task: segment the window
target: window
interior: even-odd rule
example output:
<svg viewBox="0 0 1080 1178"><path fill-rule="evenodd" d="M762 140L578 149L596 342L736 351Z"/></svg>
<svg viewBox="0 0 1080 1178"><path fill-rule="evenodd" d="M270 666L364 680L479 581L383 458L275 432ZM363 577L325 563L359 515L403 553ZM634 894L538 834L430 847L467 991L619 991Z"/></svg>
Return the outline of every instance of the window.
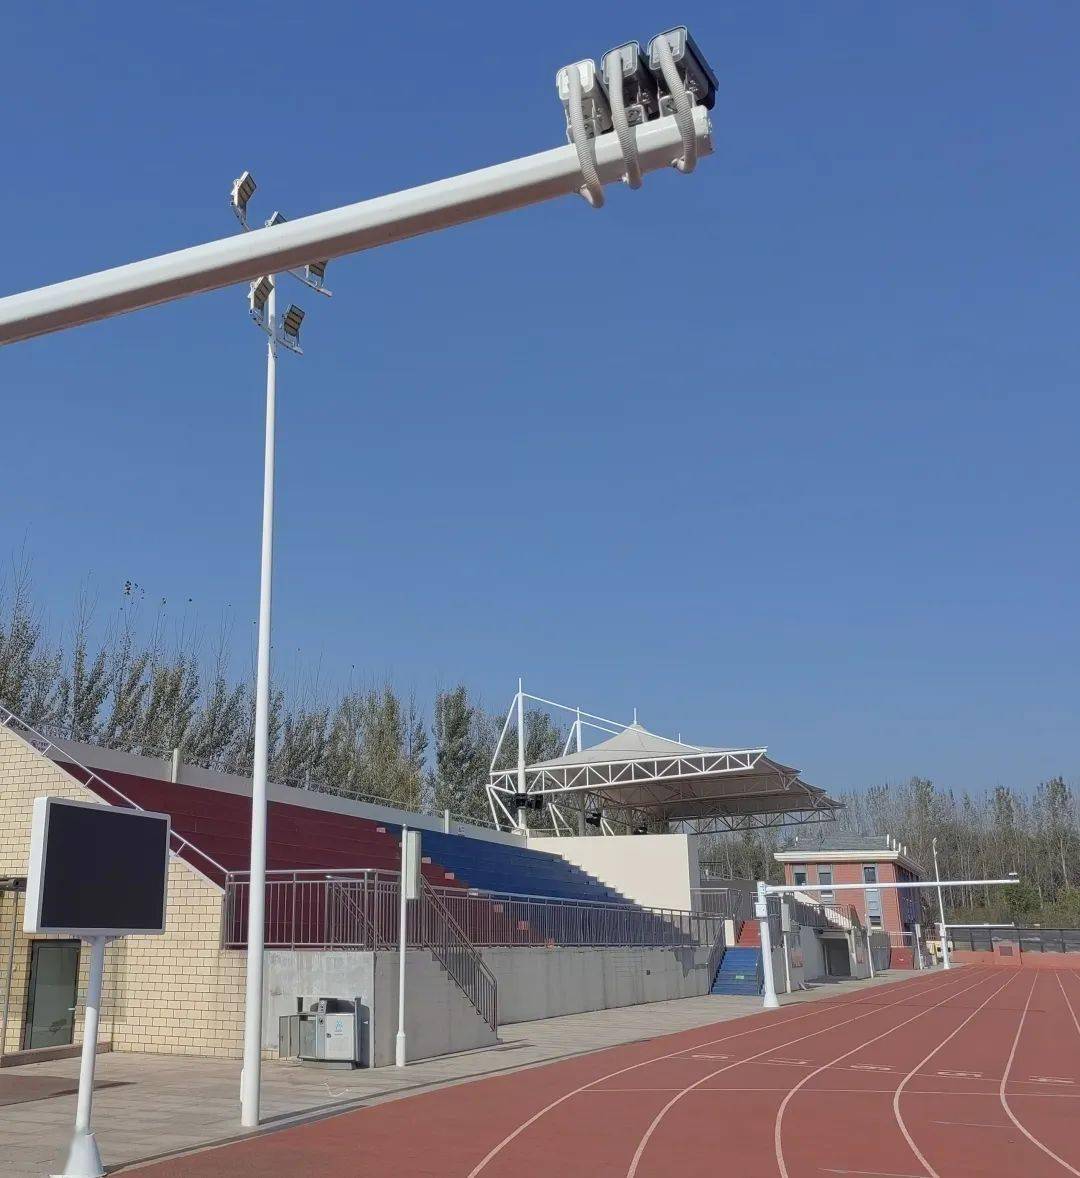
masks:
<svg viewBox="0 0 1080 1178"><path fill-rule="evenodd" d="M833 871L831 866L820 866L818 869L818 882L825 890L821 891L820 896L821 903L832 903L834 900L834 893L830 889L833 882Z"/></svg>
<svg viewBox="0 0 1080 1178"><path fill-rule="evenodd" d="M807 884L808 880L807 868L804 864L799 866L794 866L792 870L792 877L794 886L803 886Z"/></svg>
<svg viewBox="0 0 1080 1178"><path fill-rule="evenodd" d="M868 889L864 893L866 913L870 927L881 927L882 921L881 898L880 890L876 888ZM874 884L878 882L876 864L863 865L864 884Z"/></svg>

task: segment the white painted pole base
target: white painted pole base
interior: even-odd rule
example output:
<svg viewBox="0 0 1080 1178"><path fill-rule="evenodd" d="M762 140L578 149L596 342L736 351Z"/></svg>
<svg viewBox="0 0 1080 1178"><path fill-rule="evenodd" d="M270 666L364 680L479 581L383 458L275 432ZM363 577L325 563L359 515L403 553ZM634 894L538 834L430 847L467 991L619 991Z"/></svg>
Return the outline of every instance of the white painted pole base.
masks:
<svg viewBox="0 0 1080 1178"><path fill-rule="evenodd" d="M395 1066L399 1067L403 1067L407 1065L406 1035L404 1031L399 1031L396 1036L395 1043Z"/></svg>
<svg viewBox="0 0 1080 1178"><path fill-rule="evenodd" d="M76 1130L73 1136L63 1174L51 1176L54 1178L103 1178L105 1172L93 1131L82 1131Z"/></svg>

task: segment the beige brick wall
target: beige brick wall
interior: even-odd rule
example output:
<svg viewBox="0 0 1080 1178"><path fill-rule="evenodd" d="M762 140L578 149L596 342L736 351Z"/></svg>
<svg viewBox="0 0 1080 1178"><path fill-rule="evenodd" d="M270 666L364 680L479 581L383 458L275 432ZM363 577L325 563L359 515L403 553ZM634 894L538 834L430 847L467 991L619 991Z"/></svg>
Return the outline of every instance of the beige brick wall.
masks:
<svg viewBox="0 0 1080 1178"><path fill-rule="evenodd" d="M110 1041L114 1050L238 1057L242 1049L245 954L220 950L221 892L183 861L174 858L170 866L165 936L123 937L107 947L100 1038ZM27 869L33 798L46 794L85 801L98 799L11 731L0 724L0 875L24 875ZM9 1020L4 1051L21 1048L27 992L31 939L22 933L22 900L7 892L0 897L0 1003L7 987L8 961L14 931L13 969L10 983ZM80 995L85 994L89 954L84 945L80 965ZM81 1009L76 1021L76 1042L81 1038Z"/></svg>

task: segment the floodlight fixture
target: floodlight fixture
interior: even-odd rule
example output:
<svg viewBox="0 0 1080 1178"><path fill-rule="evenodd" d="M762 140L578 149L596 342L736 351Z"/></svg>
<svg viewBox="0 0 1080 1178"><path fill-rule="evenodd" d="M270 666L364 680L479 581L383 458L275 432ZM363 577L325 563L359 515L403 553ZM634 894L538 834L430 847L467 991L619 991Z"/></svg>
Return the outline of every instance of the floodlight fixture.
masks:
<svg viewBox="0 0 1080 1178"><path fill-rule="evenodd" d="M306 313L295 304L290 304L281 320L282 342L293 351L300 352L299 337L300 328Z"/></svg>
<svg viewBox="0 0 1080 1178"><path fill-rule="evenodd" d="M595 63L592 59L585 59L560 69L556 76L556 88L566 116L566 131L568 142L575 143L572 120L571 84L570 79L571 71L576 72L580 81L585 134L587 138L594 138L613 129L607 96Z"/></svg>
<svg viewBox="0 0 1080 1178"><path fill-rule="evenodd" d="M264 276L251 283L248 296L250 315L261 326L265 326L266 306L274 285L271 276Z"/></svg>
<svg viewBox="0 0 1080 1178"><path fill-rule="evenodd" d="M592 827L600 827L602 823L602 812L599 810L587 810L585 816L585 824Z"/></svg>
<svg viewBox="0 0 1080 1178"><path fill-rule="evenodd" d="M273 227L285 223L287 219L280 211L276 211L265 221L265 227Z"/></svg>
<svg viewBox="0 0 1080 1178"><path fill-rule="evenodd" d="M614 89L616 85L620 86L628 124L634 127L659 116L659 102L656 82L638 42L632 40L609 51L601 57L600 71L607 93L610 105L614 105Z"/></svg>
<svg viewBox="0 0 1080 1178"><path fill-rule="evenodd" d="M685 26L679 26L659 34L648 43L648 66L657 80L660 97L660 111L664 116L676 113L676 103L670 87L664 78L660 45L666 43L679 76L694 102L711 110L714 105L718 82L714 73Z"/></svg>
<svg viewBox="0 0 1080 1178"><path fill-rule="evenodd" d="M256 190L257 185L250 171L245 171L233 181L231 192L231 206L240 223L246 227L247 223L247 208L249 200Z"/></svg>
<svg viewBox="0 0 1080 1178"><path fill-rule="evenodd" d="M324 285L326 268L328 263L327 260L308 263L305 269L306 277L307 282L315 289L321 289Z"/></svg>

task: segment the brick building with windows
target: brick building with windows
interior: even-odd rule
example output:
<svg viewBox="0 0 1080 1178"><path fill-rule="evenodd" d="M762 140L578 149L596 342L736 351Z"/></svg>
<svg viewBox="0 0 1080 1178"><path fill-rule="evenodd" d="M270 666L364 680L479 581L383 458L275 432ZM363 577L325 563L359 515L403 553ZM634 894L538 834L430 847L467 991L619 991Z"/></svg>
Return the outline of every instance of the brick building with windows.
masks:
<svg viewBox="0 0 1080 1178"><path fill-rule="evenodd" d="M904 951L909 950L917 925L926 925L922 913L922 892L917 889L877 888L876 884L916 881L926 879L924 871L905 846L889 835L877 836L839 835L831 837L796 840L775 854L776 861L783 865L786 885L865 884L865 890L811 893L812 897L822 903L851 905L864 925L887 935L893 949L894 965L902 967Z"/></svg>

